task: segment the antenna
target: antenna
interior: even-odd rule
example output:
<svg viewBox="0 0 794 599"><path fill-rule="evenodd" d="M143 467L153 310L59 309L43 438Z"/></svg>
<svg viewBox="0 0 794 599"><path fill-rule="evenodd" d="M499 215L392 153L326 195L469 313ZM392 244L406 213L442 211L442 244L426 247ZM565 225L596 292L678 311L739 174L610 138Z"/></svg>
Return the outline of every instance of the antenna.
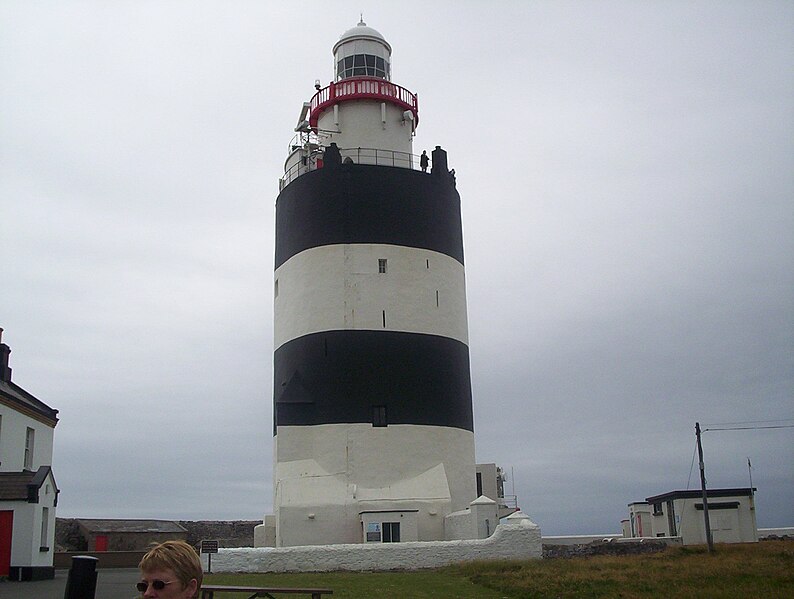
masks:
<svg viewBox="0 0 794 599"><path fill-rule="evenodd" d="M752 477L752 468L751 463L749 455L747 459L749 477L750 485L751 497L755 496L754 495Z"/></svg>

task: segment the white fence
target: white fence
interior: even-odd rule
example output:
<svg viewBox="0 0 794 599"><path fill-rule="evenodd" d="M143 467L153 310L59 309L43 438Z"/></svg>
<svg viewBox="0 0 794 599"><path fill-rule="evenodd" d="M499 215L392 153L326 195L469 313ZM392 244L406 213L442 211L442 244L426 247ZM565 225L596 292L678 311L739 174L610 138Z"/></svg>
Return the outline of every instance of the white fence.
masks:
<svg viewBox="0 0 794 599"><path fill-rule="evenodd" d="M222 549L212 557L212 572L303 572L358 571L433 568L463 561L501 559L538 559L542 557L541 529L521 512L515 512L499 525L490 538L471 540L393 543L348 544L275 548L250 548ZM206 556L201 556L204 561L206 569Z"/></svg>

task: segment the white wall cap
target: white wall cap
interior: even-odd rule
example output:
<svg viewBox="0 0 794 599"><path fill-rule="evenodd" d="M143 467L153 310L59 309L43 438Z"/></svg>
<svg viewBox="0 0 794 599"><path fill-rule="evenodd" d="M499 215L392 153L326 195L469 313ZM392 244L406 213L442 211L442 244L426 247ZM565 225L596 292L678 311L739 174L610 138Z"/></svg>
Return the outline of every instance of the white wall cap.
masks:
<svg viewBox="0 0 794 599"><path fill-rule="evenodd" d="M482 495L473 501L470 505L496 505L497 502L491 499L486 496Z"/></svg>
<svg viewBox="0 0 794 599"><path fill-rule="evenodd" d="M538 528L538 525L531 521L531 520L523 511L517 511L505 518L503 523L499 526L518 527L531 527Z"/></svg>

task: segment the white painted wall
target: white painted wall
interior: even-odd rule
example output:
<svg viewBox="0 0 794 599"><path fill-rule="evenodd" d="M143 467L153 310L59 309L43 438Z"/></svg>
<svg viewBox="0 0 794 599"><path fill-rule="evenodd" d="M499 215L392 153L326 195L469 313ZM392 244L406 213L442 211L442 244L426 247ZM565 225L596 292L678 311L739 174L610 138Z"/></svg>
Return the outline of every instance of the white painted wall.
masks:
<svg viewBox="0 0 794 599"><path fill-rule="evenodd" d="M373 427L368 423L280 427L275 438L274 466L275 508L278 546L311 545L343 541L349 543L360 542L360 512L367 510L417 510L418 536L419 540L444 540L444 517L451 512L466 508L475 497L474 456L474 437L472 432L456 428L415 425L390 425L386 427Z"/></svg>
<svg viewBox="0 0 794 599"><path fill-rule="evenodd" d="M538 559L542 557L541 529L520 511L504 520L488 539L399 543L343 544L307 547L221 549L212 559L213 572L303 572L354 571L433 568L464 561L502 559Z"/></svg>
<svg viewBox="0 0 794 599"><path fill-rule="evenodd" d="M448 337L468 344L465 278L464 267L454 258L429 250L382 244L338 244L308 249L292 257L275 271L275 278L278 282L278 294L274 302L274 344L276 348L293 339L311 333L330 330L383 330L382 310L386 310L386 330L422 333ZM387 273L378 273L378 260L386 258Z"/></svg>
<svg viewBox="0 0 794 599"><path fill-rule="evenodd" d="M471 509L466 509L453 512L447 515L444 520L445 540L449 541L458 540L477 539L476 523L472 517Z"/></svg>
<svg viewBox="0 0 794 599"><path fill-rule="evenodd" d="M371 99L345 100L339 103L336 112L332 106L321 113L318 120L318 126L325 145L335 142L340 149L359 148L371 148L408 154L412 154L413 128L411 122L405 122L403 114L405 109L392 103ZM360 163L375 164L373 160L358 160L354 157L354 162ZM385 123L381 105L385 103Z"/></svg>
<svg viewBox="0 0 794 599"><path fill-rule="evenodd" d="M34 446L32 471L36 471L41 465L52 465L54 428L5 404L0 402L0 472L22 471L24 466L26 430L29 427L34 429Z"/></svg>

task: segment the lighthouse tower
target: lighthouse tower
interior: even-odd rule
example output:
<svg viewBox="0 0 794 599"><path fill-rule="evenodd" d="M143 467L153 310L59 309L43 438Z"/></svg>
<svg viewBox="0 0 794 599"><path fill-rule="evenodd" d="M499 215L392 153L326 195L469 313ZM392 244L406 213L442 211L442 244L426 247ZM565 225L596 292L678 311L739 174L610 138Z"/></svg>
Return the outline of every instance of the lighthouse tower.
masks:
<svg viewBox="0 0 794 599"><path fill-rule="evenodd" d="M443 150L436 145L430 166L412 151L412 140L419 121L417 95L391 81L391 47L381 34L362 22L344 33L333 48L335 80L324 88L317 81L313 98L302 107L276 203L274 386L274 511L276 546L445 539L445 516L468 507L476 494L474 446L460 199Z"/></svg>

